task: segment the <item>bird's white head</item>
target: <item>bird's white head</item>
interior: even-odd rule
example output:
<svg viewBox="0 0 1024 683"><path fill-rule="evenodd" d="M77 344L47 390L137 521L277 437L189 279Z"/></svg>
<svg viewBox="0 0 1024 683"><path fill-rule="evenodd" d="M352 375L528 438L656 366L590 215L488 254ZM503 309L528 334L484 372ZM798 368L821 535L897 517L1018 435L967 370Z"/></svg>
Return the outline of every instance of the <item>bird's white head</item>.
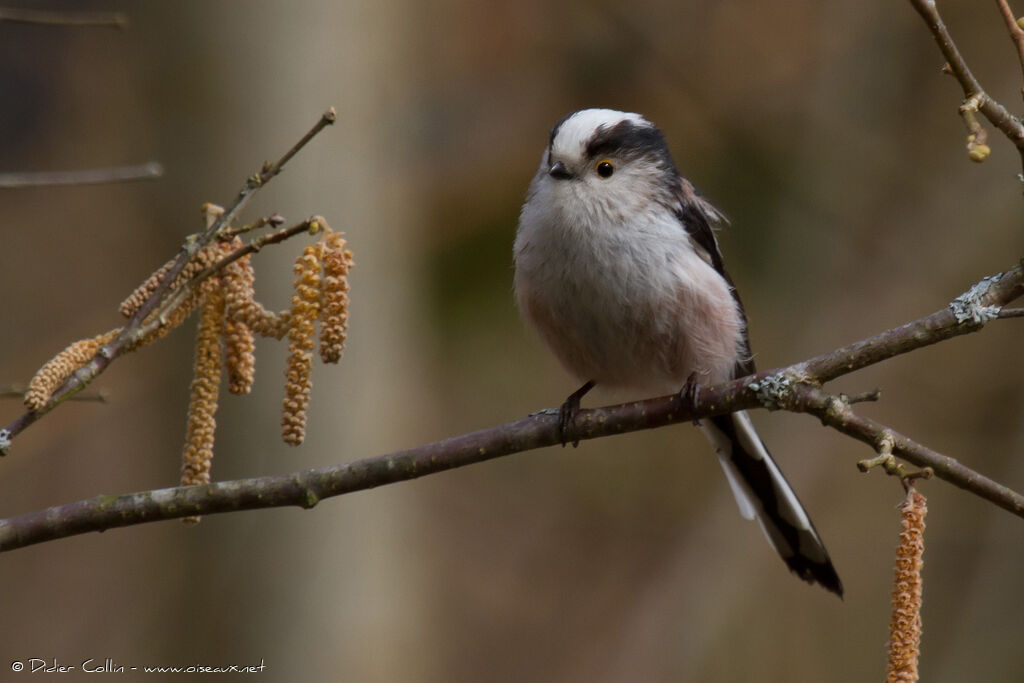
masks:
<svg viewBox="0 0 1024 683"><path fill-rule="evenodd" d="M568 115L553 128L536 177L532 195L543 204L551 202L569 213L587 214L586 222L599 217L596 212L613 221L648 211L655 206L671 203L678 192L680 180L661 132L641 115L608 109L584 109Z"/></svg>

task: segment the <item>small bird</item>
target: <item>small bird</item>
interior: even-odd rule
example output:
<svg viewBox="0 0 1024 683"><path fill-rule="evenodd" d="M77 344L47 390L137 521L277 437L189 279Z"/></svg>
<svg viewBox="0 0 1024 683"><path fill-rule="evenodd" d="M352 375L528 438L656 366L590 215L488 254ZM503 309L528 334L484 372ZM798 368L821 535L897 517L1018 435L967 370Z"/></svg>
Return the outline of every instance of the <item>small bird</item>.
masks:
<svg viewBox="0 0 1024 683"><path fill-rule="evenodd" d="M522 208L514 246L516 302L523 318L532 325L565 368L584 384L566 400L561 409L563 440L567 436L583 395L596 385L634 390L649 395L694 392L697 383L712 384L754 373L743 305L725 269L713 228L725 222L722 214L696 192L692 184L678 173L661 131L639 114L603 109L586 109L569 114L554 126ZM744 410L699 421L715 449L744 518L757 520L771 543L793 573L842 597L843 587L821 539L804 508L762 442Z"/></svg>

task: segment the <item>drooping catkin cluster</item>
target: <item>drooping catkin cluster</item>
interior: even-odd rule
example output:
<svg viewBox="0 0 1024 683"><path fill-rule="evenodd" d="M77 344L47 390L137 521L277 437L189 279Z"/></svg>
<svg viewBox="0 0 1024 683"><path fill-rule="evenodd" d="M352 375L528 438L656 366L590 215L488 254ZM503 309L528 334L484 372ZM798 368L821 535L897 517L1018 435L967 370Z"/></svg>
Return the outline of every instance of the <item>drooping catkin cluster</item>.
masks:
<svg viewBox="0 0 1024 683"><path fill-rule="evenodd" d="M196 308L201 311L195 347L194 377L192 381L181 476L182 485L209 483L214 444L215 417L222 374L227 374L229 392L244 395L252 390L255 367L255 335L277 339L288 336L290 353L286 379L282 435L285 442L294 446L303 442L311 385L312 355L318 321L320 325L320 355L325 362L337 362L341 357L348 322L348 273L354 263L342 235L331 230L324 219L316 216L303 223L254 241L248 249L237 235L228 240L217 241L198 251L166 290L160 302L141 324L142 333L123 340L122 350L135 350L164 336L183 323ZM307 246L295 264L295 290L290 310L271 312L254 298L255 275L250 255L266 243L278 242L302 231L322 237L317 243ZM53 392L93 359L102 347L114 341L124 328L120 328L72 344L48 362L35 374L23 399L30 410L49 408ZM133 318L167 278L175 264L173 259L156 271L119 305L121 314ZM204 207L208 227L224 211L210 204ZM222 260L227 262L210 273ZM245 232L251 225L233 232Z"/></svg>
<svg viewBox="0 0 1024 683"><path fill-rule="evenodd" d="M332 231L320 218L325 235L320 243L308 246L294 264L295 281L290 312L289 350L282 418L282 438L289 445L300 445L305 437L306 416L311 390L311 377L316 321L320 322L319 346L321 359L326 363L337 363L341 356L347 332L348 308L348 273L353 264L352 256L340 234Z"/></svg>
<svg viewBox="0 0 1024 683"><path fill-rule="evenodd" d="M211 292L220 296L220 326L206 337L201 324L197 343L194 387L219 386L220 366L199 363L206 344L216 337L218 353L223 350L229 392L236 394L249 393L254 383L254 334L280 339L287 334L289 341L289 355L282 414L282 439L291 446L301 444L305 434L306 414L311 392L312 356L317 321L321 322L321 354L329 343L331 349L327 356L335 361L340 358L348 315L348 272L352 264L352 256L340 234L333 232L322 218L310 220L309 231L324 235L319 242L305 247L293 269L296 276L290 310L271 312L254 298L255 274L249 253L232 261L210 280L216 283L202 289L204 321ZM203 410L204 404L190 405L188 434L183 465L183 484L206 483L213 450L213 414ZM221 243L219 258L240 247L240 237L229 243ZM204 371L210 376L198 386ZM194 472L201 478L186 479ZM330 310L330 319L323 315Z"/></svg>
<svg viewBox="0 0 1024 683"><path fill-rule="evenodd" d="M901 506L901 524L893 584L887 676L886 683L918 682L918 663L921 632L922 576L924 543L923 538L927 508L925 497L912 488Z"/></svg>
<svg viewBox="0 0 1024 683"><path fill-rule="evenodd" d="M243 322L251 331L262 336L279 340L287 334L291 324L291 314L289 310L278 312L269 311L254 298L254 283L255 277L249 254L227 265L224 271L227 314L230 319Z"/></svg>

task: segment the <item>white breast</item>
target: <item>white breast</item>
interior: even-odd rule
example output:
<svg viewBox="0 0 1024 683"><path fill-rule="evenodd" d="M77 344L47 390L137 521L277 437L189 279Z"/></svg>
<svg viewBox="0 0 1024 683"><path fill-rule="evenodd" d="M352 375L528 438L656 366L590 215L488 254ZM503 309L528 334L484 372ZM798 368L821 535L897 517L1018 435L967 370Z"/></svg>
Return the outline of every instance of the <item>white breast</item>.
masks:
<svg viewBox="0 0 1024 683"><path fill-rule="evenodd" d="M530 201L524 206L515 245L516 268L515 283L518 307L567 369L580 380L656 393L680 390L691 372L699 372L702 384L728 379L742 350L742 319L726 281L697 254L685 231L672 214L660 206L632 214L627 225L613 221L592 209L542 195L552 191L550 183L536 183ZM580 220L580 211L588 211L587 220Z"/></svg>

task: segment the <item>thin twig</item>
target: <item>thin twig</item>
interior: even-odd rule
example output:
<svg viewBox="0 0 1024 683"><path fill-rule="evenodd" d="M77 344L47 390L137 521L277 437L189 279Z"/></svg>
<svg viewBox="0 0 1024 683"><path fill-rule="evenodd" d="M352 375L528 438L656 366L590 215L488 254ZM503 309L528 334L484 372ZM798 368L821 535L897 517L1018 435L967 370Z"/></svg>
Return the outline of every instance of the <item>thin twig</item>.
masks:
<svg viewBox="0 0 1024 683"><path fill-rule="evenodd" d="M940 50L945 58L951 72L962 85L966 98L974 94L983 92L983 88L974 76L955 44L939 13L934 0L910 0L911 4L926 22Z"/></svg>
<svg viewBox="0 0 1024 683"><path fill-rule="evenodd" d="M971 71L955 44L947 28L938 11L935 0L910 0L911 4L924 20L947 63L948 71L955 76L963 91L965 100L972 100L976 102L976 108L1017 147L1024 165L1024 125L1002 105L987 94Z"/></svg>
<svg viewBox="0 0 1024 683"><path fill-rule="evenodd" d="M142 329L145 321L161 302L170 287L189 261L203 248L219 236L241 211L255 192L281 172L284 165L324 128L336 121L336 113L333 107L324 113L313 127L275 163L265 163L259 172L248 179L233 203L204 232L189 236L181 248L178 256L159 285L138 309L119 335L111 343L104 345L90 361L76 372L60 387L54 391L46 405L38 410L26 412L0 430L0 443L8 446L13 438L69 397L84 388L108 367L114 360L134 347L144 336Z"/></svg>
<svg viewBox="0 0 1024 683"><path fill-rule="evenodd" d="M299 223L262 236L236 249L196 275L193 279L197 283L215 273L220 271L233 262L249 254L256 253L266 246L279 243L303 232L315 231L319 225L326 224L323 218L317 217L312 217Z"/></svg>
<svg viewBox="0 0 1024 683"><path fill-rule="evenodd" d="M284 217L276 213L267 216L261 217L255 221L245 225L237 227L229 227L222 231L222 239L228 240L234 237L269 226L276 228L281 226L285 221Z"/></svg>
<svg viewBox="0 0 1024 683"><path fill-rule="evenodd" d="M128 28L129 22L127 16L121 12L57 11L39 10L20 8L5 8L0 8L0 22L24 23L28 24L48 26L83 27L106 27L120 29Z"/></svg>
<svg viewBox="0 0 1024 683"><path fill-rule="evenodd" d="M853 404L865 402L875 402L879 400L881 396L881 391L878 387L872 390L851 395L843 394L839 395L842 400L848 404Z"/></svg>
<svg viewBox="0 0 1024 683"><path fill-rule="evenodd" d="M0 189L20 189L30 187L53 186L71 186L115 183L157 179L163 176L164 170L159 162L151 161L140 165L90 169L73 171L24 172L10 172L0 173Z"/></svg>
<svg viewBox="0 0 1024 683"><path fill-rule="evenodd" d="M848 406L844 408L841 401L818 388L808 385L798 385L794 390L797 395L797 405L820 418L824 424L874 447L877 443L879 434L886 432L892 435L892 454L923 469L930 468L935 476L976 495L1024 519L1024 496L993 480L972 470L956 460L935 451L897 432L874 420L855 414Z"/></svg>
<svg viewBox="0 0 1024 683"><path fill-rule="evenodd" d="M998 6L1006 24L1011 39L1017 48L1018 56L1022 70L1022 75L1024 75L1024 29L1022 29L1007 0L996 0ZM1024 94L1024 88L1021 93Z"/></svg>
<svg viewBox="0 0 1024 683"><path fill-rule="evenodd" d="M105 388L95 392L81 392L69 398L69 400L88 402L109 403L109 393ZM26 385L16 384L12 384L0 388L0 397L24 399L25 393L27 389Z"/></svg>

